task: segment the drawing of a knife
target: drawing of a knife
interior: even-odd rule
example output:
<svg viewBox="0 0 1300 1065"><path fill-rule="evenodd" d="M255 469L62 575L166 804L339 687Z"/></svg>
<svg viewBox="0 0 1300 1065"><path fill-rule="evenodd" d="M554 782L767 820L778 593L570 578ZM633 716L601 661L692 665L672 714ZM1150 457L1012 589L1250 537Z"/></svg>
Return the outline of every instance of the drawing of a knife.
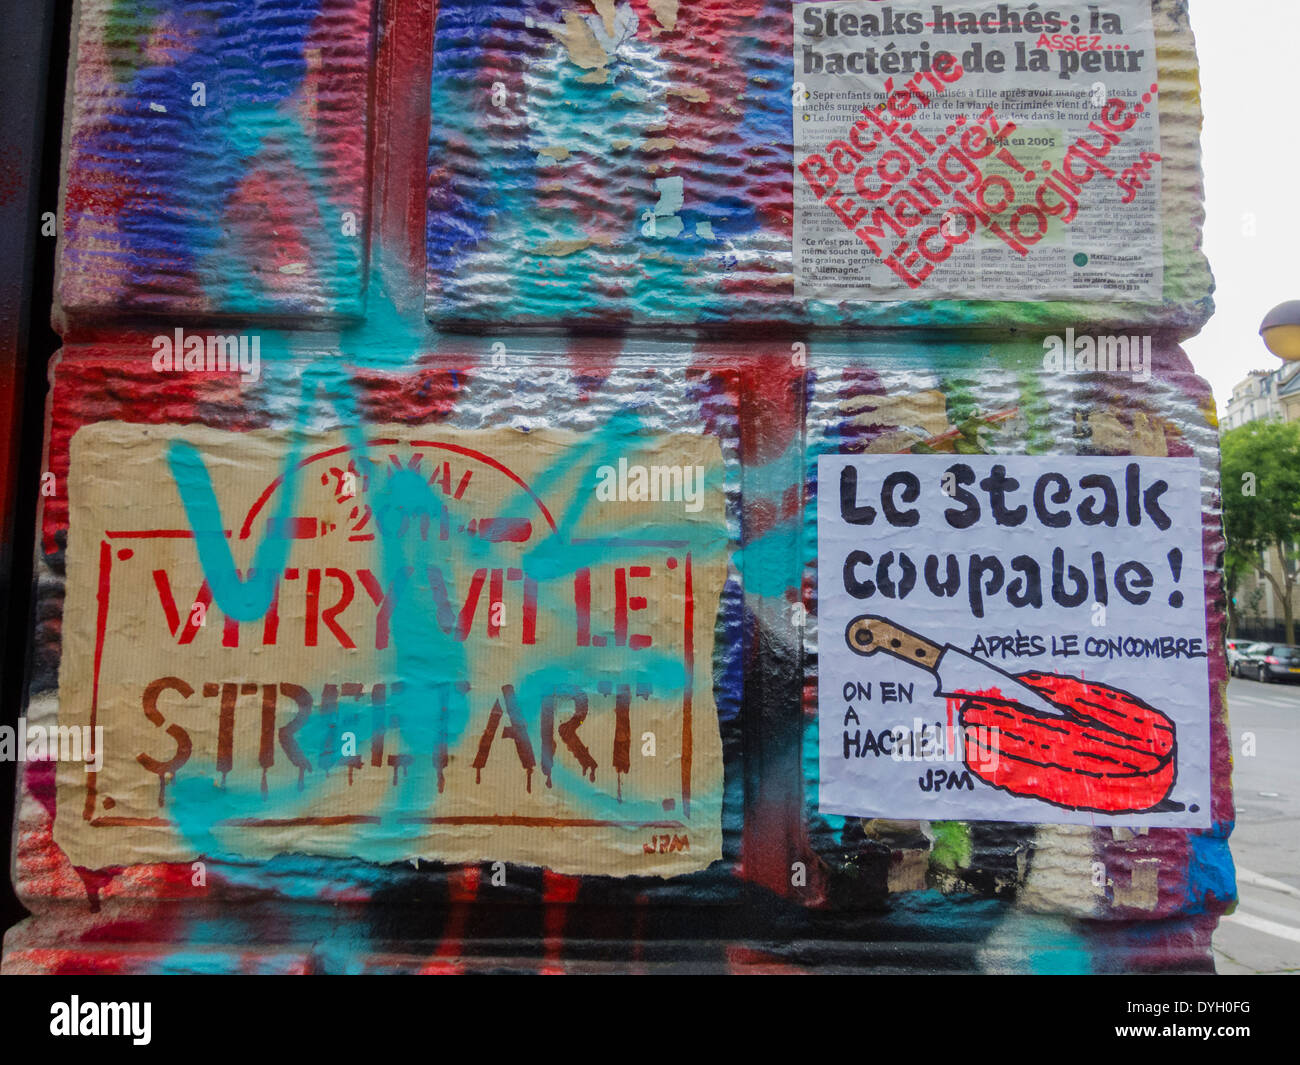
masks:
<svg viewBox="0 0 1300 1065"><path fill-rule="evenodd" d="M861 616L849 623L846 632L846 640L851 650L865 657L884 653L930 672L936 679L935 695L950 698L978 697L987 702L1014 705L1051 717L1067 717L1068 710L1046 700L1038 691L1009 674L951 645L936 644L881 617Z"/></svg>

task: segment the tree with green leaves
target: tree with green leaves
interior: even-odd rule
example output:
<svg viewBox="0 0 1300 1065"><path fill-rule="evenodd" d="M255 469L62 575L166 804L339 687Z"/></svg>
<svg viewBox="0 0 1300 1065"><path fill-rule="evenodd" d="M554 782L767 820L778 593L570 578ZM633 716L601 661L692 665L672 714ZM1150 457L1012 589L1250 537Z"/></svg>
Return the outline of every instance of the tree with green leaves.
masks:
<svg viewBox="0 0 1300 1065"><path fill-rule="evenodd" d="M1254 421L1222 434L1222 498L1225 536L1227 541L1224 566L1230 597L1245 574L1255 571L1270 583L1282 605L1287 643L1295 644L1295 622L1291 596L1298 579L1296 543L1300 540L1300 423ZM1281 573L1274 573L1266 561L1273 550L1281 560Z"/></svg>

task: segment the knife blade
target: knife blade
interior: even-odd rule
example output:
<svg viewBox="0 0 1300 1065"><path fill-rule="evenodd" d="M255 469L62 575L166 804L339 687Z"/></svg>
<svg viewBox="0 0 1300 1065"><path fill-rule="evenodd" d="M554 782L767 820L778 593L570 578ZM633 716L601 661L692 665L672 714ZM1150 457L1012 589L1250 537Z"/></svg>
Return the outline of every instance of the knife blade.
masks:
<svg viewBox="0 0 1300 1065"><path fill-rule="evenodd" d="M846 629L846 642L855 653L867 657L882 652L931 673L935 681L934 695L949 698L977 697L991 702L1017 705L1048 717L1063 718L1069 715L1067 709L1051 702L1036 690L1005 671L950 644L936 644L881 617L863 616L853 620Z"/></svg>

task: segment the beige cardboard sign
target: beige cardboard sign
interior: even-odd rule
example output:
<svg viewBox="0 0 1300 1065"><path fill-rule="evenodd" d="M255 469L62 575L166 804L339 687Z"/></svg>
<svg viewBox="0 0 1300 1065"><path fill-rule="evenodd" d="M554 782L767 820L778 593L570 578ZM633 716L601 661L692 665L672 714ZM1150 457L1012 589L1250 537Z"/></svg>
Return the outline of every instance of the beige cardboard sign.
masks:
<svg viewBox="0 0 1300 1065"><path fill-rule="evenodd" d="M102 745L98 772L72 761L59 763L55 839L76 865L88 867L229 857L258 860L288 853L393 861L516 862L573 874L676 876L704 868L721 856L722 750L713 690L714 628L728 565L722 452L716 438L687 435L644 436L380 426L358 433L221 432L209 428L102 423L82 428L72 441L67 589L59 696L59 725L90 727Z"/></svg>

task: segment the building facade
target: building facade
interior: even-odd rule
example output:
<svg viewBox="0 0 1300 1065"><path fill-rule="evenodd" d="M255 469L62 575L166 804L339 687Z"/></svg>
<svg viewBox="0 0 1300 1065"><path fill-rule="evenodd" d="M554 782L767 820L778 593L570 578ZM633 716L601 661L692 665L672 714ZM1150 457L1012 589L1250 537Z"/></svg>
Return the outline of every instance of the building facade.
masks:
<svg viewBox="0 0 1300 1065"><path fill-rule="evenodd" d="M1222 420L1222 429L1227 431L1256 420L1274 420L1280 417L1281 407L1278 395L1278 371L1254 370L1233 388L1233 392Z"/></svg>
<svg viewBox="0 0 1300 1065"><path fill-rule="evenodd" d="M1270 549L1261 560L1272 580L1257 571L1248 574L1234 591L1235 635L1263 640L1282 641L1286 639L1282 596L1278 589L1286 588L1286 575L1293 572L1300 553L1300 545L1294 545L1287 559L1276 549ZM1255 370L1235 386L1221 423L1225 432L1256 421L1290 422L1300 420L1300 366L1288 363L1274 370ZM1300 618L1300 585L1291 592L1293 617Z"/></svg>

